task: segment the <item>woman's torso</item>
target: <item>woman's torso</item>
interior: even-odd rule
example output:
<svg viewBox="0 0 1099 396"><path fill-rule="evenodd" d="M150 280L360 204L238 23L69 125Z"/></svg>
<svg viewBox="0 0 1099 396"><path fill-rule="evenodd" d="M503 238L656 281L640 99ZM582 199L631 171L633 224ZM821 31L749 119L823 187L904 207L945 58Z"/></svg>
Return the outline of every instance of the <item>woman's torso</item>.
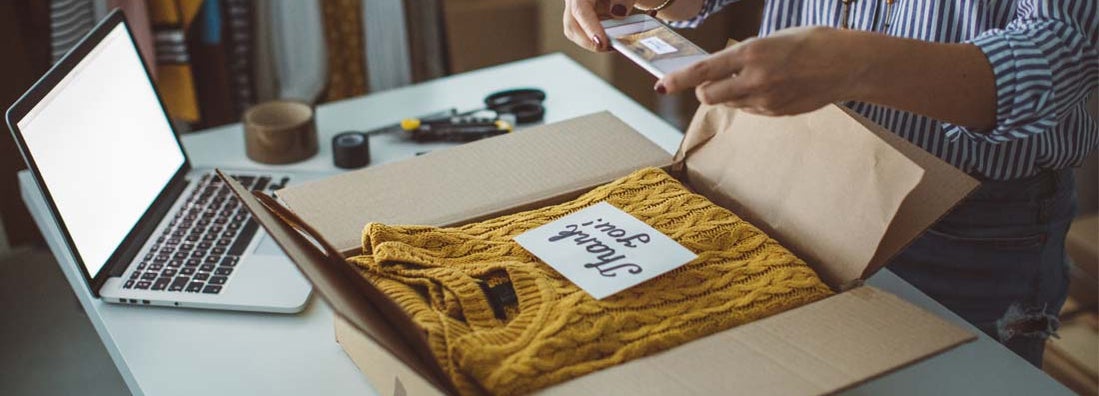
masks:
<svg viewBox="0 0 1099 396"><path fill-rule="evenodd" d="M847 106L961 169L983 178L1005 180L1031 176L1044 169L1059 169L1079 165L1099 140L1095 123L1086 110L1083 100L1068 110L1052 130L1025 138L997 144L968 138L952 132L948 133L949 126L929 118L876 105L850 101ZM879 32L893 36L948 43L967 42L990 30L1007 28L1019 12L1019 0L946 0L942 1L920 0L856 0L849 3L848 27L852 29ZM843 2L839 0L768 0L765 5L760 32L760 37L788 27L819 25L839 27L843 16Z"/></svg>

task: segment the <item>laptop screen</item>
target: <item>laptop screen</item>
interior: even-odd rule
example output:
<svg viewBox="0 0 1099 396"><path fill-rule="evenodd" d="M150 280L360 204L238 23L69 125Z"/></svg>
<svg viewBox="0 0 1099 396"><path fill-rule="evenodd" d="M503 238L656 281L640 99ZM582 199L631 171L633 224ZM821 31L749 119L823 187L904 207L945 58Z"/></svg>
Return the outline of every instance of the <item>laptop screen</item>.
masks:
<svg viewBox="0 0 1099 396"><path fill-rule="evenodd" d="M95 276L184 163L185 159L169 121L165 116L136 49L124 25L119 23L66 76L16 123L21 131L28 154L34 159L42 179L71 238L78 254L90 275Z"/></svg>

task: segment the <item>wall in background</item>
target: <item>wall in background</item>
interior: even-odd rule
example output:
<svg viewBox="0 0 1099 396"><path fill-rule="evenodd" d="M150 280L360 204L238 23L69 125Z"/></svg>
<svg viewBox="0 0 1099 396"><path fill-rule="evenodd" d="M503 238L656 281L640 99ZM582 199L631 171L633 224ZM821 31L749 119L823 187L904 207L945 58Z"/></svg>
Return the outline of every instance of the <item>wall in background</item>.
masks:
<svg viewBox="0 0 1099 396"><path fill-rule="evenodd" d="M49 2L33 0L15 0L11 1L0 1L0 54L5 54L0 66L0 110L6 110L50 65ZM25 168L22 156L16 148L8 129L5 125L0 130L0 219L0 225L6 232L5 245L18 246L44 243L20 196L16 174L18 170Z"/></svg>

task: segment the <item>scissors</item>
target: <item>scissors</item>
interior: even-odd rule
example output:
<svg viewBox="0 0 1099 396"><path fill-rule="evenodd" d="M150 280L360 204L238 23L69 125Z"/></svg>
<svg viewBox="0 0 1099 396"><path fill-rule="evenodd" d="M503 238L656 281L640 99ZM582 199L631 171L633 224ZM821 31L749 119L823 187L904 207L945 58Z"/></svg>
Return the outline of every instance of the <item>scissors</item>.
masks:
<svg viewBox="0 0 1099 396"><path fill-rule="evenodd" d="M499 115L504 114L514 115L516 124L524 124L542 121L544 119L545 109L543 103L546 98L545 92L535 88L520 88L495 92L489 95L484 99L485 109L494 111ZM479 109L472 112L483 111L484 109Z"/></svg>

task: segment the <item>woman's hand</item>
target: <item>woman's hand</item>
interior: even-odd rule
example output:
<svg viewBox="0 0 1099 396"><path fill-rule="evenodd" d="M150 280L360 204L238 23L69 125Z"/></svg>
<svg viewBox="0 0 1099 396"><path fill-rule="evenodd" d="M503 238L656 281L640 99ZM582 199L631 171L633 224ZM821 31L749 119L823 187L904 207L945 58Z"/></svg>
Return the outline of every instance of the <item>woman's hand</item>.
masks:
<svg viewBox="0 0 1099 396"><path fill-rule="evenodd" d="M659 92L673 93L694 87L699 101L705 104L722 103L762 115L791 115L812 111L831 103L853 99L858 95L855 91L862 65L866 63L852 57L841 44L833 40L837 29L822 27L805 27L782 30L766 38L750 39L719 52L691 66L666 76L657 82L655 89Z"/></svg>
<svg viewBox="0 0 1099 396"><path fill-rule="evenodd" d="M601 20L611 18L620 18L628 16L637 0L565 0L565 8L563 18L563 28L565 36L574 43L590 51L606 51L610 49L610 43L600 22Z"/></svg>

